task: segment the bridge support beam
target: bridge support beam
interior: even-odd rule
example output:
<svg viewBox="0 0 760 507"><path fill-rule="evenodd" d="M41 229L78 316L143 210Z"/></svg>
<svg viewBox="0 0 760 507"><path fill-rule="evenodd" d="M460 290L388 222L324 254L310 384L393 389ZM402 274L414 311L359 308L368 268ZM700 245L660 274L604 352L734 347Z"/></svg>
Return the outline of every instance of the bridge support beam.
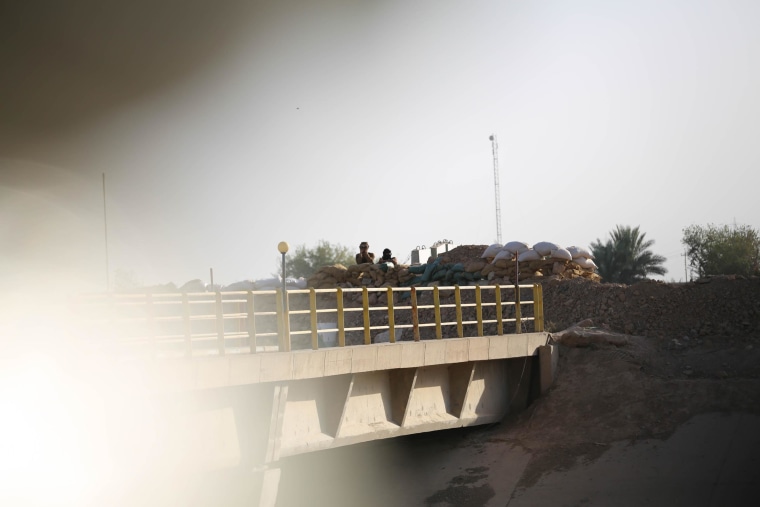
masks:
<svg viewBox="0 0 760 507"><path fill-rule="evenodd" d="M497 422L507 413L520 411L550 386L557 366L557 345L546 345L548 338L545 332L519 335L407 342L369 347L338 347L325 350L284 353L261 355L234 356L176 363L169 385L176 386L178 381L192 383L197 388L159 393L157 406L167 407L163 446L174 461L193 469L236 468L261 472L262 501L280 477L275 465L284 457L378 439L430 431ZM190 463L197 454L197 463Z"/></svg>

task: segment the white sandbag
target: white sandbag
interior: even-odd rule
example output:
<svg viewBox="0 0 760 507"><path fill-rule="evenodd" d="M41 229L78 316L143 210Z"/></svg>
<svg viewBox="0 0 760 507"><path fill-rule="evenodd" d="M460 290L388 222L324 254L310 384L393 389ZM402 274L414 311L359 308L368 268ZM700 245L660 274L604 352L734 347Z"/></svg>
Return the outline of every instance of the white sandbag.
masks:
<svg viewBox="0 0 760 507"><path fill-rule="evenodd" d="M572 256L571 252L567 249L563 248L559 248L554 250L550 253L551 258L556 259L568 260L572 260Z"/></svg>
<svg viewBox="0 0 760 507"><path fill-rule="evenodd" d="M537 252L542 256L546 256L550 255L552 251L557 250L561 248L561 246L555 243L551 242L540 242L533 245L533 249Z"/></svg>
<svg viewBox="0 0 760 507"><path fill-rule="evenodd" d="M571 246L566 249L571 253L573 259L580 258L594 259L594 257L590 250L584 247Z"/></svg>
<svg viewBox="0 0 760 507"><path fill-rule="evenodd" d="M484 258L495 257L498 252L502 250L502 245L498 243L494 243L487 247L483 254L482 254L481 258Z"/></svg>
<svg viewBox="0 0 760 507"><path fill-rule="evenodd" d="M493 261L494 263L499 260L512 260L514 256L514 253L507 250L501 250L495 256Z"/></svg>
<svg viewBox="0 0 760 507"><path fill-rule="evenodd" d="M531 249L532 250L527 250L523 252L518 255L518 262L539 260L543 257L539 253Z"/></svg>
<svg viewBox="0 0 760 507"><path fill-rule="evenodd" d="M584 257L580 257L573 259L573 263L574 262L580 266L585 269L596 269L597 267L593 260Z"/></svg>
<svg viewBox="0 0 760 507"><path fill-rule="evenodd" d="M505 244L502 249L510 252L514 254L519 254L530 249L532 247L528 244L523 242L517 241L512 241Z"/></svg>

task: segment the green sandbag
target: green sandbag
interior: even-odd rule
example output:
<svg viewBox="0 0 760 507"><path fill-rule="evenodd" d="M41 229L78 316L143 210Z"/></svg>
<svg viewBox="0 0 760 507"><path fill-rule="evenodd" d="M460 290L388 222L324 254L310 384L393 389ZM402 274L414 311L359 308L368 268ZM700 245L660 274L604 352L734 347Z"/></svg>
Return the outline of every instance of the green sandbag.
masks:
<svg viewBox="0 0 760 507"><path fill-rule="evenodd" d="M439 264L439 262L437 258L433 263L427 264L424 272L422 276L422 281L426 283L430 281L433 271L438 268Z"/></svg>
<svg viewBox="0 0 760 507"><path fill-rule="evenodd" d="M456 272L463 272L465 271L465 267L463 263L457 263L449 267L450 270Z"/></svg>
<svg viewBox="0 0 760 507"><path fill-rule="evenodd" d="M432 281L440 281L446 278L449 271L445 270L440 270L435 273L434 273L432 277Z"/></svg>
<svg viewBox="0 0 760 507"><path fill-rule="evenodd" d="M413 274L423 274L427 266L427 264L420 264L422 265L410 266L408 269L409 272Z"/></svg>
<svg viewBox="0 0 760 507"><path fill-rule="evenodd" d="M423 277L419 275L411 279L404 282L400 282L397 286L402 286L409 287L423 282L422 278Z"/></svg>

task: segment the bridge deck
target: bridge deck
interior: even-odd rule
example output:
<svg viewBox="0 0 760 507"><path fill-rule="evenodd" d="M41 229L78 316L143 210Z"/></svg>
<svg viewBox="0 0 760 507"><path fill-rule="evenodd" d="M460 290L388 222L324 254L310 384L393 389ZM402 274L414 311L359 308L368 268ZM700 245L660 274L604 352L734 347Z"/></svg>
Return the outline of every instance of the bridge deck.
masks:
<svg viewBox="0 0 760 507"><path fill-rule="evenodd" d="M377 439L436 430L497 422L511 410L523 408L529 400L550 385L556 366L556 348L550 345L547 332L406 342L269 353L122 362L120 375L123 381L147 386L162 399L175 399L170 404L176 412L169 418L183 431L166 433L167 443L180 456L196 444L196 439L207 443L206 452L199 461L203 467L258 466L276 462L282 457ZM178 435L192 436L190 441L178 440Z"/></svg>
<svg viewBox="0 0 760 507"><path fill-rule="evenodd" d="M474 362L532 356L536 354L539 347L547 344L547 334L543 332L518 334L374 344L370 346L354 346L321 348L317 350L302 350L286 352L269 352L265 354L230 354L219 356L167 359L156 362L148 370L142 362L135 364L132 370L134 374L151 375L150 382L158 391L180 391L308 379L382 370L425 367L447 364ZM125 373L129 375L130 363L125 363Z"/></svg>

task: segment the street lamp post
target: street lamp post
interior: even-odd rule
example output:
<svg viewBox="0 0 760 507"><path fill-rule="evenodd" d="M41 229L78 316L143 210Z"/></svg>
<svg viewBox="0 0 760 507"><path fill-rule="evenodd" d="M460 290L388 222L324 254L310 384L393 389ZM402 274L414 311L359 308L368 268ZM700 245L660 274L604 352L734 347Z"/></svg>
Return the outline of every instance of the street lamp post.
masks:
<svg viewBox="0 0 760 507"><path fill-rule="evenodd" d="M282 255L282 282L283 294L286 289L286 272L285 261L286 255L289 249L288 243L282 240L278 245L278 250Z"/></svg>
<svg viewBox="0 0 760 507"><path fill-rule="evenodd" d="M281 336L281 345L280 350L288 350L289 348L286 341L289 337L289 333L287 330L287 314L286 279L286 267L285 262L286 254L290 248L287 242L282 241L278 245L278 250L282 256L282 295Z"/></svg>

